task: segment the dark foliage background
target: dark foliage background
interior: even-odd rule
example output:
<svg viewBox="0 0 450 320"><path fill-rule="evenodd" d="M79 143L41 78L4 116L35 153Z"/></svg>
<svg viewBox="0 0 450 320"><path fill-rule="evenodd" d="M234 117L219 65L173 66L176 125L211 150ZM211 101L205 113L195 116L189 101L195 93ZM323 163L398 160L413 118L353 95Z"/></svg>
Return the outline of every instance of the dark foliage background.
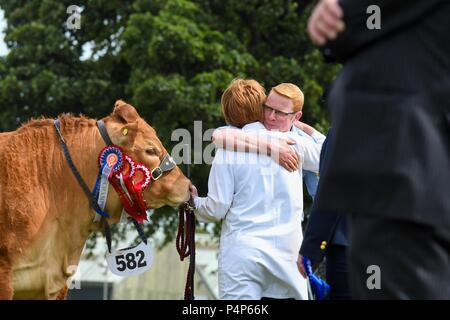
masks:
<svg viewBox="0 0 450 320"><path fill-rule="evenodd" d="M236 77L253 78L261 82L267 90L281 82L294 82L305 92L304 121L325 132L329 125L322 99L325 90L339 69L338 65L325 65L320 53L311 43L305 30L309 12L308 1L274 0L157 0L153 1L141 0L126 1L110 0L76 1L81 8L81 30L68 30L66 22L68 18L67 7L75 3L71 0L0 0L0 7L4 10L7 23L5 38L9 53L0 59L0 131L14 130L29 118L41 116L53 117L63 112L82 113L91 117L103 117L111 112L115 100L121 98L136 106L141 115L157 130L161 139L169 150L177 143L170 140L172 131L177 128L187 128L192 134L194 120L202 121L203 130L224 125L220 109L220 96L231 80ZM173 208L162 208L155 213L151 224L147 225L147 232L152 235L158 227L164 227L166 243L173 238L178 220ZM206 193L209 165L191 165L191 177L202 195ZM306 208L311 203L309 197L305 195Z"/></svg>

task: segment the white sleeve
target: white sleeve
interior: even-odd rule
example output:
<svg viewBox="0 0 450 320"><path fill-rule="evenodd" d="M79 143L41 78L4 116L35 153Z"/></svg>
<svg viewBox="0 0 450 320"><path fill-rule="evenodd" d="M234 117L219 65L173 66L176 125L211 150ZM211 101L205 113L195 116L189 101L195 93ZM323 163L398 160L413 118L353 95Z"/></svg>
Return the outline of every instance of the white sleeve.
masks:
<svg viewBox="0 0 450 320"><path fill-rule="evenodd" d="M315 131L311 136L316 143L322 145L326 138L327 137L318 131Z"/></svg>
<svg viewBox="0 0 450 320"><path fill-rule="evenodd" d="M300 136L296 133L290 132L290 136L296 143L294 146L299 154L301 158L302 164L302 169L305 170L312 171L317 173L319 170L320 154L323 142L317 143L311 139Z"/></svg>
<svg viewBox="0 0 450 320"><path fill-rule="evenodd" d="M214 222L219 221L224 218L230 207L233 199L234 189L234 176L231 164L225 160L226 150L218 149L214 160L212 164L208 182L208 193L207 197L197 197L193 198L195 209L194 211L197 219L202 222Z"/></svg>
<svg viewBox="0 0 450 320"><path fill-rule="evenodd" d="M225 130L240 130L238 131L242 130L234 126L227 125L225 126L217 127L218 128L214 129L214 132L213 133Z"/></svg>
<svg viewBox="0 0 450 320"><path fill-rule="evenodd" d="M304 140L304 144L303 142L300 146L303 150L303 169L315 172L318 172L319 170L320 154L323 142L322 140L322 143L315 143L309 140L305 139Z"/></svg>

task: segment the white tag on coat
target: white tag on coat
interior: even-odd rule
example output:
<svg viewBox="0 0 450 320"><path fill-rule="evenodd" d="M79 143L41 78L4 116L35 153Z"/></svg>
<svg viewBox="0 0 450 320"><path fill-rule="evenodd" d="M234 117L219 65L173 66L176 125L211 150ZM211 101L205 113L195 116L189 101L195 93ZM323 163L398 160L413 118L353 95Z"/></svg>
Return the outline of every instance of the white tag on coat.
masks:
<svg viewBox="0 0 450 320"><path fill-rule="evenodd" d="M134 247L122 249L116 251L111 254L107 253L107 257L106 257L109 270L114 274L125 277L133 275L137 275L149 270L153 262L153 249L148 240L147 245L143 242Z"/></svg>

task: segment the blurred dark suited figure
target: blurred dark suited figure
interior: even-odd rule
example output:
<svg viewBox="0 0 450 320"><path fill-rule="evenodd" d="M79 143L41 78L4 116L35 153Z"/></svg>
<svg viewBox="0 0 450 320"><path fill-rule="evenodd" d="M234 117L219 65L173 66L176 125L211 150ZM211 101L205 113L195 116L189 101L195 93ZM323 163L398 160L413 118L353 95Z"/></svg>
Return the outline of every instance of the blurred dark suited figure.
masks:
<svg viewBox="0 0 450 320"><path fill-rule="evenodd" d="M316 6L309 20L308 31L313 41L321 46L326 59L342 62L344 66L334 83L327 98L334 132L328 147L329 156L321 172L321 182L315 199L318 211L329 212L349 212L350 244L349 260L351 289L354 298L365 299L450 299L450 40L450 0L409 1L399 0L322 0ZM366 21L372 16L366 8L372 5L379 6L380 28L370 29Z"/></svg>

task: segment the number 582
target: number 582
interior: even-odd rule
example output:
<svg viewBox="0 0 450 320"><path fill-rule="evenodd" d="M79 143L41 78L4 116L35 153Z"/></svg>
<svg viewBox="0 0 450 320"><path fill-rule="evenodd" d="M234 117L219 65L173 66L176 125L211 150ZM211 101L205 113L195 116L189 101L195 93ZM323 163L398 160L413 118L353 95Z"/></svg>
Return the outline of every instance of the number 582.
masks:
<svg viewBox="0 0 450 320"><path fill-rule="evenodd" d="M134 270L136 267L139 268L147 266L147 262L144 259L144 251L140 250L136 252L136 256L134 253L128 253L125 255L119 255L115 257L116 262L118 271L123 271L127 269L132 270ZM138 258L138 260L136 263L136 258Z"/></svg>

